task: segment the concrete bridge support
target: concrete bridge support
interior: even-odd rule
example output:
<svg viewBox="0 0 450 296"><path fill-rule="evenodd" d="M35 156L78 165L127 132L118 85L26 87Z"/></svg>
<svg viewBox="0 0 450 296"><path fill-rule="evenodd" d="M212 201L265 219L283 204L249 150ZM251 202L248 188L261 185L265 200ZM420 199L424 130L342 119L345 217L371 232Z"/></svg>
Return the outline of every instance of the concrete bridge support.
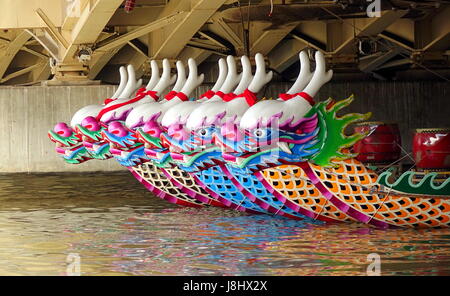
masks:
<svg viewBox="0 0 450 296"><path fill-rule="evenodd" d="M100 161L96 160L91 160L79 165L66 165L56 153L54 144L47 138L47 131L53 127L57 122L69 122L73 114L81 107L91 104L98 104L114 92L115 86L38 86L34 87L0 87L0 173L11 172L55 172L106 171L125 170L113 160ZM402 135L403 145L406 150L411 150L412 129L426 127L448 127L450 123L448 117L450 113L450 106L448 102L449 91L445 82L355 82L351 83L343 82L333 82L325 85L317 96L317 100L323 100L329 97L339 100L354 94L356 99L348 108L347 112L373 112L372 120L380 121L398 121ZM289 88L291 84L283 83L271 83L267 89L259 95L270 98ZM210 86L205 85L198 88L193 95L198 96Z"/></svg>

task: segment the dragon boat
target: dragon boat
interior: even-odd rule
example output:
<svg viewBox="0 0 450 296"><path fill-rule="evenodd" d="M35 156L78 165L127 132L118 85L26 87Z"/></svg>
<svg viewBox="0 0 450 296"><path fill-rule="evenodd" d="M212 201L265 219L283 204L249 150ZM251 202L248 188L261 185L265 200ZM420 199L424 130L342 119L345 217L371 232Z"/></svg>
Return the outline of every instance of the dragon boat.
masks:
<svg viewBox="0 0 450 296"><path fill-rule="evenodd" d="M321 87L333 78L333 70L326 70L325 59L320 51L315 54L315 70L311 73L309 57L305 52L300 52L300 73L290 89L273 99L258 99L257 94L272 78L272 71L266 72L264 57L256 53L254 74L249 58L245 56L241 57L242 73L237 73L236 59L232 55L218 61L219 74L213 87L196 99L190 99L191 94L203 82L204 74L198 75L197 66L193 59L188 60L189 73L187 77L184 64L179 60L176 65L177 75L172 76L169 61L164 59L162 76L155 61L151 62L152 70L150 79L146 87L141 87L142 81L137 80L132 66L120 68L120 83L115 93L101 104L86 106L75 113L70 124L58 123L49 133L49 137L56 145L56 150L67 163L76 164L95 159L100 160L114 159L127 168L136 179L157 196L175 204L191 207L213 206L255 214L276 215L312 223L338 223L347 222L362 223L381 228L412 227L448 227L450 223L450 178L439 183L435 181L436 173L427 174L418 182L414 180L415 171L406 171L397 178L389 171L378 173L358 160L351 147L368 136L366 132L347 132L349 126L369 119L371 113L337 115L354 100L353 96L337 101L331 98L316 102L315 98ZM173 85L166 95L161 95Z"/></svg>

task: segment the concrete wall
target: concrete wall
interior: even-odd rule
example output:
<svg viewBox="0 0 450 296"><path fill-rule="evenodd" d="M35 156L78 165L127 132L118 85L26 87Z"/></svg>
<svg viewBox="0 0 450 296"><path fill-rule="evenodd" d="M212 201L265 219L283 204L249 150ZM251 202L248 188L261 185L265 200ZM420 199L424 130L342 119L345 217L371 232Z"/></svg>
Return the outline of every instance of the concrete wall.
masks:
<svg viewBox="0 0 450 296"><path fill-rule="evenodd" d="M72 115L80 108L86 105L99 103L114 92L115 86L52 86L50 87L4 87L0 89L0 172L8 172L109 171L125 169L112 160L103 161L93 160L77 165L70 165L61 160L54 150L54 144L47 138L47 131L60 121L70 122ZM399 123L405 149L409 150L411 146L411 129L422 127L450 127L450 111L449 96L450 92L449 83L433 82L367 82L329 83L323 87L317 97L320 101L329 97L337 99L343 99L354 93L355 99L353 104L345 109L345 112L374 112L371 120L394 121ZM273 83L260 93L269 98L287 90L291 84L285 83ZM196 90L196 97L209 87L205 85Z"/></svg>
<svg viewBox="0 0 450 296"><path fill-rule="evenodd" d="M77 165L71 165L64 162L55 152L54 145L48 138L47 133L57 122L69 122L73 114L83 106L91 104L98 104L104 99L113 94L115 86L95 86L71 87L63 86L39 87L0 87L0 172L23 172L94 171L101 170L107 171L124 169L113 160L102 161L98 160L93 160Z"/></svg>
<svg viewBox="0 0 450 296"><path fill-rule="evenodd" d="M417 81L407 82L403 81L393 82L379 82L375 81L371 82L363 81L365 82L335 82L324 85L316 97L319 100L324 100L330 97L336 100L342 100L353 94L355 99L352 104L341 111L342 114L353 112L357 112L361 113L372 112L372 117L368 120L375 121L397 122L399 126L402 138L402 145L406 151L411 151L412 144L413 130L417 128L423 128L450 127L450 83L443 82L423 81ZM274 95L281 89L285 90L290 87L281 87L275 88L272 86L267 89L267 96Z"/></svg>

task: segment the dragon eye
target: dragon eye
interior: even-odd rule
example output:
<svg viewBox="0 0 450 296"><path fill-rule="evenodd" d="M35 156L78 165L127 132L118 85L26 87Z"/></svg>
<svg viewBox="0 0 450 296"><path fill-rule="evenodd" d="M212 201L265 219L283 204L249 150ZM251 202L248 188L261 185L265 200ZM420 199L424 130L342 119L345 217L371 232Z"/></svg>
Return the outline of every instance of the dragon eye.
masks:
<svg viewBox="0 0 450 296"><path fill-rule="evenodd" d="M267 133L266 130L260 129L256 129L253 131L253 135L256 137L260 138L266 136Z"/></svg>
<svg viewBox="0 0 450 296"><path fill-rule="evenodd" d="M197 134L203 137L208 136L210 132L209 131L207 128L201 128L203 129L199 129L197 132Z"/></svg>

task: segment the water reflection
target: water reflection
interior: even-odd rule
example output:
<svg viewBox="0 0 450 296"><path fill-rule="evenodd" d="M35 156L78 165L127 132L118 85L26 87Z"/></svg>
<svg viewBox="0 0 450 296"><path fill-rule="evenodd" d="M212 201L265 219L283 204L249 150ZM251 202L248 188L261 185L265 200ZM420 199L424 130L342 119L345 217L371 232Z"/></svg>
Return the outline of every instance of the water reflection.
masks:
<svg viewBox="0 0 450 296"><path fill-rule="evenodd" d="M278 217L245 214L212 208L198 209L183 208L169 204L153 196L128 174L108 174L26 175L14 175L0 176L0 275L65 275L68 253L78 253L81 258L81 274L86 275L305 275L364 275L368 264L367 253L379 253L382 261L381 271L383 275L450 275L450 231L446 229L407 230L379 230L355 224L313 225Z"/></svg>

